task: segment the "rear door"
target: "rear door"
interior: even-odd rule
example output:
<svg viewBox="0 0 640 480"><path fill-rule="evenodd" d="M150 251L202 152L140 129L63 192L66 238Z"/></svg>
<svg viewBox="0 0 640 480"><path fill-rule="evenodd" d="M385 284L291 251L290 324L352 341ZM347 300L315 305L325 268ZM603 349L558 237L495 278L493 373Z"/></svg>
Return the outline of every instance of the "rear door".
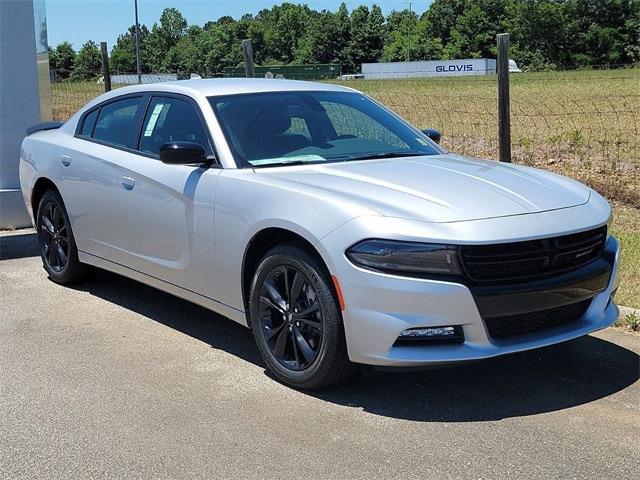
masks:
<svg viewBox="0 0 640 480"><path fill-rule="evenodd" d="M60 160L64 173L64 179L61 186L66 207L70 216L77 245L80 251L115 261L121 260L117 248L122 235L121 225L127 210L127 198L121 195L123 189L120 180L122 176L122 166L135 160L135 147L140 121L149 98L143 94L120 96L85 113L79 122L75 137L72 138L60 156Z"/></svg>

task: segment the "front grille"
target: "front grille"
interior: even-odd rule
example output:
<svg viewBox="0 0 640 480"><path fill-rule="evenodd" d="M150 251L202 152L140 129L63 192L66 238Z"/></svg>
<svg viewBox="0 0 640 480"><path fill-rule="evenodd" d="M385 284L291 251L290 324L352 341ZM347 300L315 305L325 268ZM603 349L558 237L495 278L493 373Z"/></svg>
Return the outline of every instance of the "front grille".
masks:
<svg viewBox="0 0 640 480"><path fill-rule="evenodd" d="M563 306L540 311L522 314L490 318L484 318L490 336L495 339L502 339L536 332L567 324L577 320L585 314L590 304L590 299Z"/></svg>
<svg viewBox="0 0 640 480"><path fill-rule="evenodd" d="M460 250L462 262L467 276L473 281L485 282L511 280L527 280L551 275L577 269L596 259L600 254L604 246L607 233L606 227L599 228L574 234L550 238L520 242L486 245L470 245L462 246Z"/></svg>

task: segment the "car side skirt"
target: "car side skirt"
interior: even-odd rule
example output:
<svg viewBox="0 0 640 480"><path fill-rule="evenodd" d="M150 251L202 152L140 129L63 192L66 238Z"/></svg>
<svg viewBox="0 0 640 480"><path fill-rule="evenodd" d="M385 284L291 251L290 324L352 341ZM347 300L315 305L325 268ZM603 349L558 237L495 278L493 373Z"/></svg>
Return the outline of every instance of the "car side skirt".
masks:
<svg viewBox="0 0 640 480"><path fill-rule="evenodd" d="M224 304L216 300L183 288L171 283L143 273L125 266L91 254L82 251L78 251L79 261L123 276L173 295L201 306L230 319L248 328L245 312Z"/></svg>

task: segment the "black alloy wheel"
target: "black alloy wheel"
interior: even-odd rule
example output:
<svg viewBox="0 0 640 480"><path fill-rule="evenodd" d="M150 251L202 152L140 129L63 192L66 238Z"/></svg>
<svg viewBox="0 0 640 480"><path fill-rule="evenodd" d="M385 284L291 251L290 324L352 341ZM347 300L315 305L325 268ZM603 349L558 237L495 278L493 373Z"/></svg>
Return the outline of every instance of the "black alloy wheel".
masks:
<svg viewBox="0 0 640 480"><path fill-rule="evenodd" d="M339 301L331 278L318 254L302 243L290 242L274 246L259 262L252 281L249 302L249 322L262 358L273 375L281 381L296 388L311 390L341 382L356 373L357 368L348 358L346 341Z"/></svg>
<svg viewBox="0 0 640 480"><path fill-rule="evenodd" d="M36 219L36 226L40 247L41 256L44 268L48 272L50 279L57 283L66 284L78 281L88 272L87 267L79 262L78 253L66 209L59 193L54 190L48 190L42 197L39 204Z"/></svg>
<svg viewBox="0 0 640 480"><path fill-rule="evenodd" d="M48 268L57 273L61 272L67 267L69 256L69 231L60 206L53 199L43 204L40 225L38 230L42 251L42 258Z"/></svg>
<svg viewBox="0 0 640 480"><path fill-rule="evenodd" d="M291 265L281 265L272 269L263 283L260 293L260 326L269 350L276 360L288 369L295 370L303 370L313 363L318 356L322 340L323 332L322 328L323 316L317 298L317 294L303 273Z"/></svg>

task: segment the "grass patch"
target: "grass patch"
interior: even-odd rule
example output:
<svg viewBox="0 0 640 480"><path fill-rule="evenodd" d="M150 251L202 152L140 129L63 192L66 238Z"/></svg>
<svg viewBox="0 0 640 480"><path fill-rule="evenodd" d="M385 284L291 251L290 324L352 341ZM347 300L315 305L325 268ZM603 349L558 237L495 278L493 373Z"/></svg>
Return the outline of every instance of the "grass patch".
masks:
<svg viewBox="0 0 640 480"><path fill-rule="evenodd" d="M104 93L104 85L93 82L59 82L51 85L52 93L52 107L54 120L64 121L70 117L83 106L91 100Z"/></svg>
<svg viewBox="0 0 640 480"><path fill-rule="evenodd" d="M620 272L621 280L621 284L615 300L618 304L634 308L640 308L640 209L622 205L616 205L614 208L614 219L612 227L612 233L621 241L622 255L622 263Z"/></svg>

